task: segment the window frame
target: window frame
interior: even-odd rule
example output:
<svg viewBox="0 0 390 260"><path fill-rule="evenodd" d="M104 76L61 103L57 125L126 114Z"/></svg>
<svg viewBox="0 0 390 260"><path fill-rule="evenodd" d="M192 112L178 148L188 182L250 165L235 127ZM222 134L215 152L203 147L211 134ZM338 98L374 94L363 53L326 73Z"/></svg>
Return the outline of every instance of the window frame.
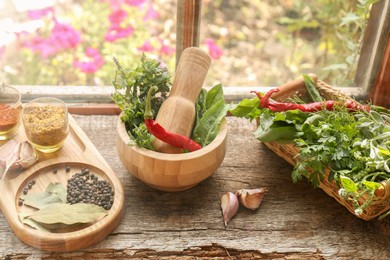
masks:
<svg viewBox="0 0 390 260"><path fill-rule="evenodd" d="M360 100L364 100L374 97L379 97L389 89L382 83L389 79L388 74L382 72L384 68L389 67L390 51L387 51L389 43L390 21L390 0L382 0L372 6L367 28L364 35L361 54L359 60L355 83L355 87L347 87L335 86L335 88L340 90L346 94ZM96 107L96 104L113 104L111 97L114 90L112 86L30 86L16 86L20 91L22 95L22 101L27 102L35 98L45 96L51 96L60 98L70 105L68 106L87 109L87 107ZM189 46L198 46L199 42L199 31L201 27L201 0L178 0L177 9L177 21L181 21L177 26L176 61L178 61L182 50ZM252 96L249 91L262 91L264 92L276 86L241 87L229 86L225 86L224 91L225 97L228 102L235 102ZM111 112L113 106L108 106ZM382 81L379 80L382 74ZM114 109L116 114L119 111Z"/></svg>

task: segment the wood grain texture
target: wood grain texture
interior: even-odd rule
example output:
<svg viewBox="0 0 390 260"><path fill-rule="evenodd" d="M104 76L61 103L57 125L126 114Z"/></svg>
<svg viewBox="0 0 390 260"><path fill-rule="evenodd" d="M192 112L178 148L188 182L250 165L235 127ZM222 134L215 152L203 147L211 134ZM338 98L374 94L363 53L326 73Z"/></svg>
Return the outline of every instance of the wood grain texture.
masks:
<svg viewBox="0 0 390 260"><path fill-rule="evenodd" d="M360 220L320 189L313 189L306 180L293 185L291 178L292 166L276 155L253 137L254 124L242 119L228 117L228 149L224 161L215 174L200 184L189 190L177 193L170 193L158 191L149 187L128 173L122 165L116 152L115 139L116 116L73 116L95 145L124 185L126 197L125 214L118 228L99 244L79 251L68 253L47 253L23 244L10 229L3 216L0 215L0 258L13 259L57 259L68 258L99 259L152 258L173 259L177 258L192 259L196 257L206 259L227 259L230 254L232 259L254 258L263 259L390 259L390 219L381 222ZM253 211L240 208L238 213L225 229L220 208L220 198L224 192L253 187L270 187L258 211Z"/></svg>
<svg viewBox="0 0 390 260"><path fill-rule="evenodd" d="M386 49L384 57L383 55L383 60L381 69L376 81L375 86L371 92L370 95L370 99L372 100L373 104L381 106L388 108L390 108L390 72L389 74L390 68L390 35L389 35Z"/></svg>
<svg viewBox="0 0 390 260"><path fill-rule="evenodd" d="M177 11L176 18L177 22L176 37L176 66L178 63L182 52L185 48L190 47L198 47L199 45L201 14L202 0L177 0Z"/></svg>

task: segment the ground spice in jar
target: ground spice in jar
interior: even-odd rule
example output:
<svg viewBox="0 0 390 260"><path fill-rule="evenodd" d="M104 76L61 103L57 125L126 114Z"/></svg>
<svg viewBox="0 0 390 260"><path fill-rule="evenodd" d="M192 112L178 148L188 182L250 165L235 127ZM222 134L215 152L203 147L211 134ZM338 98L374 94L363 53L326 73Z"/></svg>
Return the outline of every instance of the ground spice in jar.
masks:
<svg viewBox="0 0 390 260"><path fill-rule="evenodd" d="M18 106L14 108L6 104L0 104L0 132L7 132L18 125L19 123L20 114L21 106Z"/></svg>
<svg viewBox="0 0 390 260"><path fill-rule="evenodd" d="M44 146L54 146L64 141L67 136L68 132L68 121L67 114L65 109L57 106L47 105L43 106L31 107L24 111L23 115L23 119L27 137L33 143L37 145Z"/></svg>

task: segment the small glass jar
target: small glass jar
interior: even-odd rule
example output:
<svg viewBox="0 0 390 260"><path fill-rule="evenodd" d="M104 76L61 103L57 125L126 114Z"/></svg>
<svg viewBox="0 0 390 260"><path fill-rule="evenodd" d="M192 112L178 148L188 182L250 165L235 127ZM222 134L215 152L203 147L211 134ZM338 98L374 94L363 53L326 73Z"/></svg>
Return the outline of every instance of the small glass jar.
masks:
<svg viewBox="0 0 390 260"><path fill-rule="evenodd" d="M0 140L5 140L9 139L16 134L19 128L20 122L20 114L22 109L21 96L17 89L7 85L3 84L0 87Z"/></svg>
<svg viewBox="0 0 390 260"><path fill-rule="evenodd" d="M22 111L22 117L26 136L29 142L38 150L45 153L50 153L58 151L63 145L69 132L68 113L67 108L64 102L57 98L47 97L41 97L43 98L38 98L31 101L25 105Z"/></svg>

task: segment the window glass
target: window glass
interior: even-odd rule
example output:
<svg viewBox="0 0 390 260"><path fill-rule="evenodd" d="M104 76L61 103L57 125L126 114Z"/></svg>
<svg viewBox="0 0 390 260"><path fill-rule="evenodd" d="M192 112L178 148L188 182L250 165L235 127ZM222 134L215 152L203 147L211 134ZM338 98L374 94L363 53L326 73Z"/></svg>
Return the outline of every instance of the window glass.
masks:
<svg viewBox="0 0 390 260"><path fill-rule="evenodd" d="M160 57L170 68L174 69L175 43L175 6L174 1L122 0L47 1L0 0L5 11L1 20L2 33L7 41L2 42L2 74L11 85L110 85L115 75L115 65L113 61L113 57L117 58L123 67L130 67L140 60L140 56L144 52Z"/></svg>
<svg viewBox="0 0 390 260"><path fill-rule="evenodd" d="M212 70L212 78L223 80L225 85L240 86L272 86L281 84L309 72L317 74L322 80L338 86L353 86L364 30L366 26L370 8L372 1L337 0L333 1L326 0L310 1L276 0L256 1L246 0L236 1L216 0L203 0L204 5L202 22L204 27L202 33L209 45L213 46L214 56L218 57Z"/></svg>
<svg viewBox="0 0 390 260"><path fill-rule="evenodd" d="M169 0L43 0L39 1L21 0L0 0L0 51L1 79L12 85L71 85L104 86L110 85L115 75L115 66L112 58L116 57L124 67L133 68L143 52L154 55L164 61L172 75L175 67L176 11L177 1ZM363 34L368 16L370 4L376 1L330 0L308 1L277 0L253 1L203 0L199 46L209 52L213 59L206 83L209 86L221 81L224 86L268 86L279 85L304 73L314 72L323 80L338 86L348 86L353 85Z"/></svg>

